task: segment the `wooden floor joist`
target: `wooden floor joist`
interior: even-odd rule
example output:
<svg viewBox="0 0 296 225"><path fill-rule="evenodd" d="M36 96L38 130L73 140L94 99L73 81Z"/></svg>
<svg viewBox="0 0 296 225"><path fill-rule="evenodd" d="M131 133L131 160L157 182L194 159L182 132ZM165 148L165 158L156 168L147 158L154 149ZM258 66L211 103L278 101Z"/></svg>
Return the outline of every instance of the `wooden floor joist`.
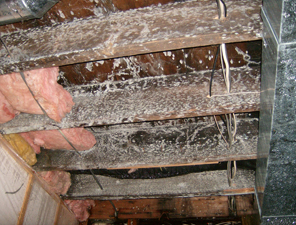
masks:
<svg viewBox="0 0 296 225"><path fill-rule="evenodd" d="M261 29L260 14L261 0L244 0L240 1L232 0L227 0L227 18L223 20L218 20L218 11L216 2L211 0L191 1L171 3L159 6L152 6L140 9L114 13L108 16L104 16L54 25L50 27L36 28L4 35L0 38L5 45L0 42L0 75L21 70L29 70L34 68L58 66L83 62L162 51L208 45L224 43L248 41L261 39Z"/></svg>
<svg viewBox="0 0 296 225"><path fill-rule="evenodd" d="M61 123L57 123L43 115L21 114L11 121L0 125L0 133L16 133L34 130L65 128L84 126L90 126L148 121L182 118L240 112L251 112L259 110L260 98L260 68L236 68L231 71L232 80L231 93L227 94L224 80L220 70L215 73L212 88L212 97L208 98L211 71L203 71L191 74L151 77L115 82L105 82L101 84L78 86L67 89L73 97L75 104L70 113L63 119Z"/></svg>
<svg viewBox="0 0 296 225"><path fill-rule="evenodd" d="M40 170L72 170L113 168L133 168L160 167L190 165L213 163L221 161L255 159L257 155L256 151L258 131L258 118L237 118L237 130L236 139L231 149L227 149L226 142L222 139L213 117L205 117L202 119L198 119L174 120L163 122L165 124L158 124L162 121L131 124L126 124L93 128L92 131L96 137L97 143L91 150L82 152L80 157L75 151L63 150L43 150L37 156L38 160L33 169ZM219 125L227 139L226 128L220 120Z"/></svg>
<svg viewBox="0 0 296 225"><path fill-rule="evenodd" d="M253 171L249 170L238 170L232 186L230 187L228 183L226 170L220 171L209 171L198 173L194 173L180 176L158 179L119 179L96 175L104 189L102 191L92 176L84 174L72 175L72 184L64 198L69 199L85 199L90 198L99 200L118 199L128 199L151 198L180 197L210 196L213 195L237 195L241 194L254 193L254 182L255 176Z"/></svg>
<svg viewBox="0 0 296 225"><path fill-rule="evenodd" d="M118 210L118 218L121 219L160 219L163 214L165 214L170 218L202 217L225 217L229 216L228 203L228 196L213 196L211 197L204 197L182 198L160 199L145 199L123 200L117 200L113 201L114 205ZM109 219L114 218L114 209L109 201L105 201L95 200L96 206L91 208L90 214L91 214L89 219Z"/></svg>
<svg viewBox="0 0 296 225"><path fill-rule="evenodd" d="M171 219L176 218L183 218L198 217L202 218L219 217L226 217L230 216L229 209L229 200L228 196L211 196L209 197L176 198L160 199L144 199L122 200L114 200L113 203L118 211L118 219L160 219L165 213L165 216ZM105 220L114 219L114 209L109 201L97 200L95 202L95 206L91 208L89 219ZM254 195L251 194L247 195L241 195L235 196L236 204L244 205L244 208L237 208L236 211L239 212L239 216L254 214L257 212L255 209ZM246 200L247 204L244 203Z"/></svg>

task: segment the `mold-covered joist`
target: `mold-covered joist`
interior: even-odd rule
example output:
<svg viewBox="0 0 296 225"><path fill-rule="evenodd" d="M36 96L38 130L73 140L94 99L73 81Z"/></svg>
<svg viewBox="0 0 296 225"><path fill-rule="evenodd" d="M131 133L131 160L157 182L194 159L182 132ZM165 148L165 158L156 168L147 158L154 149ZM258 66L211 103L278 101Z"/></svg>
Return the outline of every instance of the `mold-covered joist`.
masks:
<svg viewBox="0 0 296 225"><path fill-rule="evenodd" d="M261 0L243 0L239 1L233 0L227 1L227 18L223 20L218 20L218 11L216 1L205 0L203 1L190 1L173 3L114 13L110 15L69 22L51 26L27 30L3 35L0 44L0 74L23 70L28 70L33 68L57 66L83 62L140 54L192 47L224 43L257 40L261 38L261 29L260 14Z"/></svg>
<svg viewBox="0 0 296 225"><path fill-rule="evenodd" d="M38 156L38 161L33 168L36 170L72 170L108 168L132 168L161 167L181 165L190 165L210 163L221 161L254 159L257 157L256 152L258 129L258 118L237 118L237 132L236 139L231 148L227 149L226 143L221 136L216 125L213 117L206 117L198 119L185 119L179 120L150 122L99 127L93 128L93 132L96 137L97 143L90 151L81 152L81 157L75 151L63 150L42 150ZM219 124L221 131L227 140L226 127L220 119Z"/></svg>
<svg viewBox="0 0 296 225"><path fill-rule="evenodd" d="M75 105L70 113L63 119L61 123L57 123L43 115L21 114L11 121L0 125L0 131L3 133L13 133L24 132L32 130L38 130L76 127L126 123L144 121L162 120L191 117L210 115L216 115L235 112L250 112L259 110L260 88L260 72L258 68L253 69L247 68L237 68L231 71L232 77L231 93L227 94L223 77L220 70L214 76L212 88L212 97L209 96L210 71L203 71L191 74L151 77L114 82L105 82L100 84L81 86L76 86L67 89L73 97Z"/></svg>
<svg viewBox="0 0 296 225"><path fill-rule="evenodd" d="M119 179L96 175L103 187L103 190L97 185L94 179L91 175L72 175L72 184L66 195L64 197L68 199L82 199L89 198L101 200L114 199L158 198L171 197L189 197L200 196L223 195L236 195L250 193L254 193L254 172L249 170L238 170L232 186L229 186L227 178L227 172L223 170L224 171L210 171L179 176L169 178L155 179Z"/></svg>

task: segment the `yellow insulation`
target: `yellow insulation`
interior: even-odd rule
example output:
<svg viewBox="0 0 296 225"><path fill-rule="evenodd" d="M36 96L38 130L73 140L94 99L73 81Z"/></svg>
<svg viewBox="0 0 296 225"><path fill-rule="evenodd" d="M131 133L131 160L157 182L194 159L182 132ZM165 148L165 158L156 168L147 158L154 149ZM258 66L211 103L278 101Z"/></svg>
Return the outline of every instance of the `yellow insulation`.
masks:
<svg viewBox="0 0 296 225"><path fill-rule="evenodd" d="M19 156L23 158L25 162L32 166L33 165L37 162L36 155L33 149L27 142L23 137L18 134L5 134L3 136L6 141L8 141L13 148L18 154Z"/></svg>

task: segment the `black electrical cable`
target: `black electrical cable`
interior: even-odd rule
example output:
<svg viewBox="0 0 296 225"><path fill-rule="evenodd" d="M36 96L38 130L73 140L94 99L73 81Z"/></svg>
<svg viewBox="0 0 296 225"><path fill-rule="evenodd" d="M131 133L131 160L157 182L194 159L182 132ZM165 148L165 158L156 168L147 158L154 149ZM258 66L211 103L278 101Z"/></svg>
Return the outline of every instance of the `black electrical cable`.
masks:
<svg viewBox="0 0 296 225"><path fill-rule="evenodd" d="M31 94L34 99L44 114L48 117L49 117L47 113L36 98L34 94L28 84L26 80L25 76L23 72L20 72L20 74L23 80ZM57 130L60 132L60 133L68 143L75 151L81 158L81 155L74 145L72 144L60 129ZM92 169L90 169L90 171L94 179L100 188L102 191L103 189L103 188L98 179L95 175Z"/></svg>
<svg viewBox="0 0 296 225"><path fill-rule="evenodd" d="M214 62L213 68L212 71L210 80L209 95L211 98L212 87L212 83L214 74L216 67L216 65L218 57L220 50L220 45L218 45L218 46L215 57Z"/></svg>

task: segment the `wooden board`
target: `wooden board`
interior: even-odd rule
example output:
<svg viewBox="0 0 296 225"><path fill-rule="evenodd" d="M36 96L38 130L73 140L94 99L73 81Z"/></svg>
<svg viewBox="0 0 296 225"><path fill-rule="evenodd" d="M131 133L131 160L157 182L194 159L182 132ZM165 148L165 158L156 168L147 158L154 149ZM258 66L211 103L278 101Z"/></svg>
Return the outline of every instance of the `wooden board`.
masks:
<svg viewBox="0 0 296 225"><path fill-rule="evenodd" d="M32 186L32 188L29 199L25 215L23 224L25 225L36 224L44 225L49 224L54 224L55 217L57 210L58 205L59 203L59 199L55 199L50 196L40 185L37 181L35 181Z"/></svg>
<svg viewBox="0 0 296 225"><path fill-rule="evenodd" d="M0 125L0 131L3 133L15 133L36 130L64 128L83 126L90 126L136 122L145 121L162 120L210 115L216 115L235 112L250 112L259 110L260 98L260 72L259 68L253 68L244 67L232 69L232 86L231 93L227 94L223 77L220 70L215 74L212 89L212 98L207 97L209 93L210 71L202 71L197 73L178 75L151 77L115 82L106 82L99 84L81 86L77 86L67 89L73 97L75 104L70 113L63 119L61 123L57 123L43 115L21 114L11 121Z"/></svg>
<svg viewBox="0 0 296 225"><path fill-rule="evenodd" d="M242 225L260 225L261 223L259 214L254 214L252 215L247 215L242 217Z"/></svg>
<svg viewBox="0 0 296 225"><path fill-rule="evenodd" d="M82 20L77 20L48 27L32 29L8 34L1 37L8 50L0 43L0 75L16 71L27 70L35 68L57 66L104 59L184 48L224 43L248 41L261 39L261 29L260 14L261 0L250 1L246 0L239 1L231 0L227 1L227 8L228 16L224 21L217 18L218 12L216 2L211 0L195 1L171 3L159 6L152 6L144 8L114 13L110 15Z"/></svg>
<svg viewBox="0 0 296 225"><path fill-rule="evenodd" d="M7 146L1 141L0 142L0 197L1 201L0 214L0 224L17 224L19 216L21 212L23 201L25 197L27 188L30 184L30 174L22 166L18 164L10 154L6 150Z"/></svg>
<svg viewBox="0 0 296 225"><path fill-rule="evenodd" d="M159 219L164 214L170 218L177 218L200 217L225 217L229 216L228 203L228 196L212 196L210 197L177 198L159 199L144 199L122 200L113 200L113 204L114 204L118 211L118 219ZM89 219L102 219L100 220L113 219L114 217L114 209L109 201L104 201L96 200L95 202L96 206L91 208L90 215Z"/></svg>
<svg viewBox="0 0 296 225"><path fill-rule="evenodd" d="M236 211L238 216L251 215L258 214L258 210L257 203L254 197L255 196L249 195L243 195L239 196L235 196L236 207Z"/></svg>
<svg viewBox="0 0 296 225"><path fill-rule="evenodd" d="M56 219L57 219L55 225L78 225L79 223L75 217L75 215L71 212L68 209L65 205L61 203L60 210L59 208L59 213Z"/></svg>
<svg viewBox="0 0 296 225"><path fill-rule="evenodd" d="M169 178L155 179L119 179L96 175L103 187L102 191L91 175L72 175L72 184L64 198L71 199L81 199L90 198L99 200L118 199L129 199L148 198L181 197L209 196L214 195L229 195L231 189L231 195L238 195L244 193L254 193L254 182L255 176L253 171L245 170L238 170L234 181L233 182L233 186L229 187L227 179L227 171L210 171L179 176Z"/></svg>
<svg viewBox="0 0 296 225"><path fill-rule="evenodd" d="M148 6L153 5L161 4L165 4L169 2L175 2L172 0L139 0L135 1L127 0L98 0L94 1L84 0L78 0L74 1L68 0L59 0L49 11L44 14L42 18L38 19L28 20L16 23L0 26L0 33L8 33L22 29L23 30L43 26L50 26L55 25L62 22L69 22L74 20L103 15L108 15L114 12L119 11L125 11L129 9L139 8Z"/></svg>
<svg viewBox="0 0 296 225"><path fill-rule="evenodd" d="M214 59L218 46L215 45L192 48L183 49L132 56L75 64L63 66L60 67L60 74L58 82L65 87L76 85L83 85L96 83L100 83L106 81L122 81L130 79L135 79L153 76L178 74L182 74L188 72L192 72L213 69ZM253 66L260 65L261 56L262 40L254 41L230 43L226 45L228 58L230 62L231 67ZM221 69L220 56L216 63L216 69Z"/></svg>
<svg viewBox="0 0 296 225"><path fill-rule="evenodd" d="M0 207L0 224L53 224L56 217L57 209L61 202L61 200L50 188L46 182L36 175L32 168L25 163L23 159L19 157L8 142L0 135L0 180L1 198L6 207ZM66 224L77 224L78 222L73 216L73 215L68 209L64 207L67 212L64 214L71 217L64 218L64 221L68 219L72 222Z"/></svg>
<svg viewBox="0 0 296 225"><path fill-rule="evenodd" d="M37 157L37 163L33 168L37 170L73 170L107 168L130 168L159 167L201 164L210 163L221 161L255 159L257 155L258 118L237 118L237 132L236 139L231 149L227 149L226 143L221 137L213 117L203 117L205 118L166 121L150 122L131 124L126 124L93 128L92 130L98 143L89 151L81 152L82 158L75 151L63 150L42 150ZM227 139L226 128L220 120L219 125Z"/></svg>

